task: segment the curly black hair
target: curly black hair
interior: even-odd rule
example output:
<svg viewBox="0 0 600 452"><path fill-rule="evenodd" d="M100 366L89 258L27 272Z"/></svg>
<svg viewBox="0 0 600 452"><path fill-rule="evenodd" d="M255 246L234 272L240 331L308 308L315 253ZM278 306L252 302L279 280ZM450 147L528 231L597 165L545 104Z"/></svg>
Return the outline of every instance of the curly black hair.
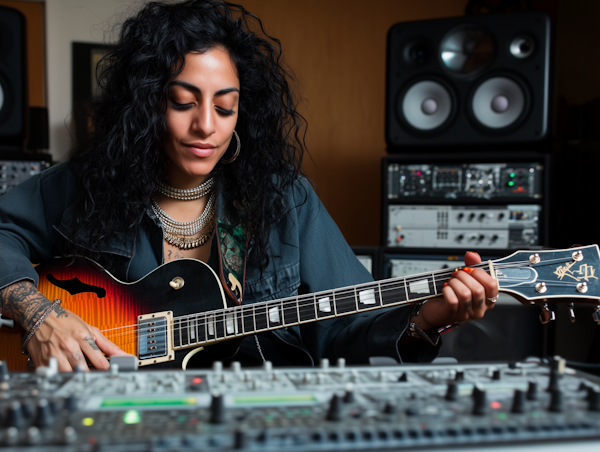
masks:
<svg viewBox="0 0 600 452"><path fill-rule="evenodd" d="M81 187L76 204L70 235L80 237L77 253L97 258L99 249L118 231L135 230L150 202L158 181L164 178L166 161L162 143L166 133L165 117L169 84L182 70L186 54L221 47L228 51L236 67L240 82L239 114L236 129L242 143L242 152L233 164L216 166L213 173L222 193L229 221L234 225L244 220L253 242L252 257L261 269L268 263L268 241L270 228L286 214L285 193L300 174L305 147L306 122L298 112L293 89L295 84L292 72L283 61L280 41L266 34L259 18L238 5L218 0L194 0L177 3L152 2L147 4L133 17L124 22L118 43L98 66L101 96L90 109L88 136L77 145L68 162ZM241 215L240 204L248 215Z"/></svg>

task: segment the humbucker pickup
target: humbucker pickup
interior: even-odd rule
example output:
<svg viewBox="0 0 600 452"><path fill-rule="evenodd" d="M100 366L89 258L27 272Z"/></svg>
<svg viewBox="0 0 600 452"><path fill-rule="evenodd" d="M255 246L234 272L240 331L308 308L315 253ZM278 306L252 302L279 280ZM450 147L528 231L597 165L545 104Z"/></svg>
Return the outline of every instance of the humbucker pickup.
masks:
<svg viewBox="0 0 600 452"><path fill-rule="evenodd" d="M139 359L138 364L140 366L155 364L160 362L171 361L175 359L171 339L173 335L172 331L173 319L172 311L167 311L143 315L138 316L138 355Z"/></svg>

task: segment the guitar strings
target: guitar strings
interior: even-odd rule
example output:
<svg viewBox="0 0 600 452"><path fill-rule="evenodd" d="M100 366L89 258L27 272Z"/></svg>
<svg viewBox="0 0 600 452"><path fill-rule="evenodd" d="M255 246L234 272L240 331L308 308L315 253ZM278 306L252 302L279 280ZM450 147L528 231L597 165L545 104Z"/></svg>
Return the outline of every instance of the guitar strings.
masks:
<svg viewBox="0 0 600 452"><path fill-rule="evenodd" d="M211 316L210 312L218 312L216 311L206 311L206 312L177 317L182 322L186 322L185 318L191 319L195 317L199 319L204 316L205 319ZM293 305L290 309L296 309L301 297L306 298L304 299L313 301L313 295L295 297L287 303ZM267 303L276 304L280 304L284 313L289 308L284 305L285 301L281 300L272 300L268 302L263 302L259 304L264 303L265 311L266 312ZM397 282L404 282L399 280L405 279L407 283L412 279L418 280L420 275L412 275L414 276L403 278L397 278ZM353 300L355 299L354 295L346 297L340 296L338 295L338 301L343 302L349 299ZM496 267L516 267L517 262L496 265ZM404 303L396 303L399 305L411 304L418 300L408 300ZM118 328L118 329L133 328L139 328L138 324ZM487 263L480 263L471 267L482 267L487 266ZM448 273L449 269L435 272L439 274L444 273ZM222 311L218 311L220 314L215 315L221 315L226 319L226 313ZM345 289L348 290L356 290L358 286ZM522 264L529 265L529 261L522 261ZM254 313L246 315L248 317L255 317ZM384 284L382 285L391 285L396 284L396 282ZM175 330L188 328L186 326L179 328L175 328ZM433 272L422 273L427 276ZM564 261L568 261L571 259L560 259ZM242 320L244 316L236 317ZM372 285L375 283L367 283L367 285ZM341 292L344 288L336 290ZM520 280L515 280L518 282L524 282ZM385 292L386 288L380 291ZM393 290L398 290L398 288L394 288ZM127 333L136 333L131 331ZM562 283L566 285L570 283ZM107 332L111 330L103 330ZM507 280L505 277L503 281ZM508 281L515 281L511 279ZM260 309L263 306L259 306ZM257 306L254 305L253 308Z"/></svg>
<svg viewBox="0 0 600 452"><path fill-rule="evenodd" d="M246 315L241 306L217 311L207 311L202 313L180 316L176 318L182 326L172 328L172 331L181 331L204 326L204 337L215 336L214 340L208 339L200 342L203 343L213 342L220 339L237 336L240 334L238 327L243 325L244 319L250 317L255 318L255 310L257 304L251 305L253 312ZM285 319L286 310L299 310L299 303L301 297L314 304L316 301L316 294L303 296L291 297L286 303L285 299L277 300L272 300L268 302L261 302L259 308L264 308L264 315L268 316L268 306L270 303L272 309L276 305L280 305L282 313ZM379 284L380 287L406 282L419 280L421 275L442 274L454 273L454 269L444 269L436 272L428 272L407 277L394 278L395 282ZM135 334L137 329L146 328L137 324L102 331L107 333L112 330L131 328L135 331L125 331L120 334L109 336L116 337L126 335L131 335L134 342L151 334L147 333L140 336ZM530 265L529 261L499 263L493 266L496 268L504 268ZM348 296L340 295L336 299L336 307L338 302L343 303L353 299L352 305L356 303L356 298L353 294ZM280 322L274 322L269 319L266 322L266 329L274 329L286 326ZM390 304L391 305L402 306L414 303L418 299L414 299ZM570 285L574 285L577 283L548 281L551 286ZM337 289L332 292L338 291L342 292L343 290L356 292L358 286L349 286L351 287ZM488 267L485 271L489 272L489 263L486 262L470 266L476 268ZM502 278L503 282L511 282L524 283L527 281L509 278ZM316 312L317 318L309 320L309 322L326 318L331 318L336 316L336 314L326 315L319 318ZM547 265L552 262L569 261L571 259L555 259L550 261L545 261L543 265ZM214 333L209 335L207 319L214 323L211 329ZM359 312L376 308L385 307L381 304L368 309L358 310L352 312ZM189 326L193 323L189 320L205 320L202 322L196 322L194 327ZM279 323L274 327L268 328L268 323ZM361 286L370 286L378 283L367 283ZM217 327L217 323L222 323L222 331ZM297 324L302 323L297 315L298 321L291 324ZM223 338L216 334L220 332L224 333ZM389 289L380 289L381 294ZM240 333L245 335L254 333L255 331L247 333ZM233 328L234 332L230 333L229 328ZM389 290L399 290L397 287ZM242 325L238 325L237 322L242 322ZM437 286L441 281L436 281ZM237 311L241 311L241 316ZM232 314L230 317L226 314Z"/></svg>

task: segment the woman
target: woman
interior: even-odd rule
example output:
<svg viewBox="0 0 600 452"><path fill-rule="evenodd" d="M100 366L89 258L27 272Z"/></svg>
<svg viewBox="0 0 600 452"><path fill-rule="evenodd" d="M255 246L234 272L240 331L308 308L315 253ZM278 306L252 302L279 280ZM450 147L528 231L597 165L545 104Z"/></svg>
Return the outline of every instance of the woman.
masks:
<svg viewBox="0 0 600 452"><path fill-rule="evenodd" d="M165 262L184 257L205 261L220 274L232 304L244 304L362 283L371 277L360 265L300 171L304 148L302 136L303 118L298 114L290 87L291 75L282 64L279 42L265 34L260 21L240 7L215 0L203 0L174 4L150 3L123 25L119 42L105 60L108 64L100 77L103 95L90 114L90 136L78 145L67 164L58 165L0 197L0 299L3 316L15 319L25 330L24 345L36 367L47 363L50 356L56 357L61 371L87 367L86 358L98 369L108 368L105 356L124 353L98 331L71 312L54 305L36 290L37 277L29 262L43 262L57 255L76 254L95 259L122 281L135 281ZM480 317L492 306L498 293L495 281L482 270L456 272L443 290L444 295L414 309L385 309L287 328L243 339L235 359L251 365L268 359L277 364L313 364L322 358L344 357L351 363L366 363L371 355L387 355L403 361L433 360L440 346L431 330L443 325ZM466 254L467 265L479 262L477 254Z"/></svg>

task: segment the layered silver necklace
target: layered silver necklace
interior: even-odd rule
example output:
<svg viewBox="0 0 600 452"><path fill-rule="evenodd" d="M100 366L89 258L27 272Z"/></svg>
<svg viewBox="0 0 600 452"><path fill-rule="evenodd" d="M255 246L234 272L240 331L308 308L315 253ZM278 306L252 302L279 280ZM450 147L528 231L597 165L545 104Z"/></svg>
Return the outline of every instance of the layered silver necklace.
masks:
<svg viewBox="0 0 600 452"><path fill-rule="evenodd" d="M153 198L152 205L153 210L161 222L163 226L166 242L182 250L191 249L201 246L209 240L212 234L214 227L214 220L216 209L216 194L211 192L214 182L212 177L199 186L191 189L178 189L167 185L161 182L158 186L158 191L165 196L175 199L185 201L199 199L211 193L204 209L200 216L194 220L187 222L179 222L170 217L158 204ZM198 236L198 234L209 225L209 229L204 234Z"/></svg>

